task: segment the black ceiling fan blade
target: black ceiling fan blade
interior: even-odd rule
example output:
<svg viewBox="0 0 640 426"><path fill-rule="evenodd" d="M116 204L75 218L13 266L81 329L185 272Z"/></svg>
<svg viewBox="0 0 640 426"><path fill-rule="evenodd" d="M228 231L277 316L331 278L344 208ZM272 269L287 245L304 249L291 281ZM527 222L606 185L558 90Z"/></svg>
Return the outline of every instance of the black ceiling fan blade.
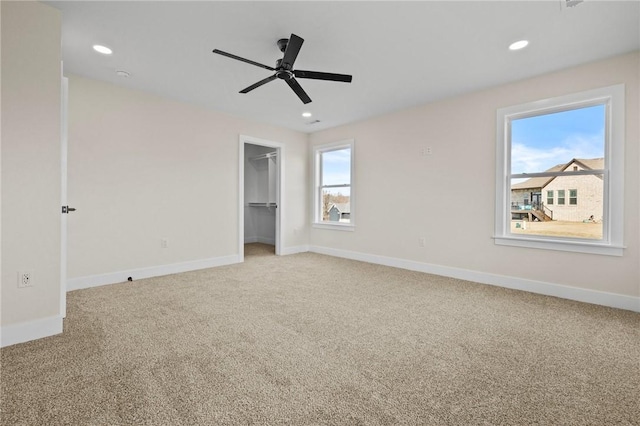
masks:
<svg viewBox="0 0 640 426"><path fill-rule="evenodd" d="M214 48L213 53L215 53L224 56L247 63L266 69L271 71L275 71L275 69L271 67L254 61L237 56Z"/></svg>
<svg viewBox="0 0 640 426"><path fill-rule="evenodd" d="M276 79L276 75L275 74L262 80L240 91L239 93L247 93L267 83Z"/></svg>
<svg viewBox="0 0 640 426"><path fill-rule="evenodd" d="M283 66L287 69L291 70L300 50L304 41L305 40L295 34L291 34L290 38L289 38L282 62Z"/></svg>
<svg viewBox="0 0 640 426"><path fill-rule="evenodd" d="M310 103L312 101L309 97L299 84L295 79L296 78L292 78L285 81L287 82L287 83L293 90L304 104Z"/></svg>
<svg viewBox="0 0 640 426"><path fill-rule="evenodd" d="M300 78L323 80L352 83L352 76L350 75L330 73L311 71L299 70L295 70L294 73L295 77Z"/></svg>

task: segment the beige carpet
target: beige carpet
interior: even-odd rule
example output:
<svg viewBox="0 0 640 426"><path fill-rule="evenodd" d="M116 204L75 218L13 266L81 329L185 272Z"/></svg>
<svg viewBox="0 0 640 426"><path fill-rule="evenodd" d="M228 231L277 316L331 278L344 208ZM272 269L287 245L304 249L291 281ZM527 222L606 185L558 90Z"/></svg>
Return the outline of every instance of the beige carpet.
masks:
<svg viewBox="0 0 640 426"><path fill-rule="evenodd" d="M270 247L250 245L244 264L70 292L64 335L1 349L1 405L2 425L251 425L447 425L497 424L580 425L640 424L640 314L309 253L275 258Z"/></svg>

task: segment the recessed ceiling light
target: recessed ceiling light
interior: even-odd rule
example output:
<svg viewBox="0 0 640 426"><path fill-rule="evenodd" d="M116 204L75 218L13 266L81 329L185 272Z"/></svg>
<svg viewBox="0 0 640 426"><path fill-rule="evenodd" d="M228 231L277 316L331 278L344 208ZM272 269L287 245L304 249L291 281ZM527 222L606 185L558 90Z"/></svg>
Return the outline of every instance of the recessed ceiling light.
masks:
<svg viewBox="0 0 640 426"><path fill-rule="evenodd" d="M302 115L303 117L308 118L312 116L312 113L310 112L303 112Z"/></svg>
<svg viewBox="0 0 640 426"><path fill-rule="evenodd" d="M113 53L112 49L109 48L105 46L99 45L93 45L93 49L98 52L107 55L109 55Z"/></svg>
<svg viewBox="0 0 640 426"><path fill-rule="evenodd" d="M517 41L511 44L509 47L510 50L519 50L525 48L529 43L529 41L527 40L519 40L521 41Z"/></svg>

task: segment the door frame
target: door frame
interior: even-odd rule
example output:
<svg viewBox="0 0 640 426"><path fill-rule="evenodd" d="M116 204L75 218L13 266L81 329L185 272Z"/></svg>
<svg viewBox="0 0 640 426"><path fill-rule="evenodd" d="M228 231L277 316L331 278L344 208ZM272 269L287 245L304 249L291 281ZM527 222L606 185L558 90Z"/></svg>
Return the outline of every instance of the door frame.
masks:
<svg viewBox="0 0 640 426"><path fill-rule="evenodd" d="M244 217L245 205L244 198L245 150L245 144L249 144L267 147L275 149L277 153L276 164L276 197L275 250L275 255L281 255L282 248L284 244L284 240L282 230L282 224L284 221L284 205L285 207L284 184L285 144L281 143L245 135L239 135L239 163L238 186L238 258L239 262L244 262Z"/></svg>
<svg viewBox="0 0 640 426"><path fill-rule="evenodd" d="M67 206L67 195L68 145L68 93L69 85L68 78L62 76L61 91L61 134L60 138L61 152L61 206ZM67 224L67 220L68 214L60 213L61 220L60 259L60 301L59 314L61 318L66 318L67 277L67 251L68 247Z"/></svg>

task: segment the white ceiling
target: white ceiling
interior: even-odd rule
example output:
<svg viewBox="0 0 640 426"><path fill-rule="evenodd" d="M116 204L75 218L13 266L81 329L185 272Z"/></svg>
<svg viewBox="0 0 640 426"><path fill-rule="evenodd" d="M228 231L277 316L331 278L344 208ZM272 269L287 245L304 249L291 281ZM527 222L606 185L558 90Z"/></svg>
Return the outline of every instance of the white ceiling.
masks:
<svg viewBox="0 0 640 426"><path fill-rule="evenodd" d="M105 81L200 105L234 115L306 132L312 132L456 95L640 49L640 3L636 1L587 1L568 9L561 0L548 1L439 1L383 2L343 1L253 2L185 1L163 2L131 1L45 1L63 12L62 47L65 72ZM302 79L298 80L314 102L304 106L284 81L276 80L247 94L237 92L273 72L211 53L215 48L271 66L282 56L276 45L278 38L287 38L293 32L305 40L294 68L354 75L352 84ZM530 39L530 46L521 51L511 52L507 48L510 43L520 39ZM94 44L103 44L115 50L112 56L99 55L90 48ZM132 75L128 78L117 77L115 70L125 70ZM313 112L311 119L301 117L303 111Z"/></svg>

